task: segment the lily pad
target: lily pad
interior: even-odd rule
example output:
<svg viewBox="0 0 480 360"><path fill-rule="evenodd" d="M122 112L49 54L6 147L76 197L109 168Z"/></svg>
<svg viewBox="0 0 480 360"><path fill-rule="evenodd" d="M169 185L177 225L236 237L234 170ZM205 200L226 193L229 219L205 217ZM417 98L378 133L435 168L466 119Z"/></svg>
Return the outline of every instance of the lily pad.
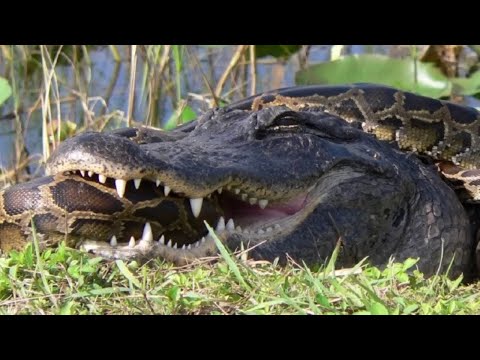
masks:
<svg viewBox="0 0 480 360"><path fill-rule="evenodd" d="M454 83L456 93L462 95L474 95L480 93L480 71L477 71L467 78L456 78L452 79L453 85Z"/></svg>
<svg viewBox="0 0 480 360"><path fill-rule="evenodd" d="M196 119L197 115L193 109L188 105L182 107L172 114L168 120L164 128L167 130L170 130L174 128L179 124L181 124L189 122L195 119Z"/></svg>
<svg viewBox="0 0 480 360"><path fill-rule="evenodd" d="M1 105L11 96L12 92L12 90L7 80L3 78L0 77L0 105Z"/></svg>
<svg viewBox="0 0 480 360"><path fill-rule="evenodd" d="M411 58L400 59L396 59L381 55L364 54L347 56L337 60L313 65L296 73L296 82L303 85L312 84L343 84L367 82L387 85L404 90L435 98L449 96L452 89L452 83L434 64L418 62Z"/></svg>

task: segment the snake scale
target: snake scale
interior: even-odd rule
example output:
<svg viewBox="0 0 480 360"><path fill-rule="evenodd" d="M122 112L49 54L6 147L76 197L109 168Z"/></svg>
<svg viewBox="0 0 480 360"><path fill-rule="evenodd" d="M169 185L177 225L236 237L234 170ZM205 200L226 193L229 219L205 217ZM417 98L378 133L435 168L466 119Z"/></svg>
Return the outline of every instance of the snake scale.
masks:
<svg viewBox="0 0 480 360"><path fill-rule="evenodd" d="M279 106L287 106L293 110L316 109L338 116L372 134L378 139L396 144L400 149L429 157L436 161L440 171L448 179L461 182L469 194L471 200L475 201L480 200L480 112L473 108L446 101L439 100L388 87L370 84L356 84L352 86L302 86L282 89L244 100L235 106L239 108L250 108L256 110L266 107Z"/></svg>

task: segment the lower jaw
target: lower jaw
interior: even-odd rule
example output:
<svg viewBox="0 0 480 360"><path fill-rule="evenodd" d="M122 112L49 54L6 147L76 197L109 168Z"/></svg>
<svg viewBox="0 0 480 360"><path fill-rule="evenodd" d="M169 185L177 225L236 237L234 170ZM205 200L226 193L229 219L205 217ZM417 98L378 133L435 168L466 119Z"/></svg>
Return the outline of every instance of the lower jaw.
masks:
<svg viewBox="0 0 480 360"><path fill-rule="evenodd" d="M137 240L132 238L129 243L90 241L84 241L78 246L86 251L106 258L130 260L146 260L154 258L161 258L179 264L185 264L200 258L212 256L217 253L217 246L213 237L210 233L188 245L179 246L176 242L167 240L163 235L155 240L148 223L145 228L141 238ZM294 213L295 207L291 204L300 204L305 205L307 194L283 206L283 210L274 208L262 210L257 210L252 207L242 207L232 210L232 206L225 210L225 214L232 214L238 218L235 222L231 218L226 221L221 216L217 224L210 224L216 235L221 242L226 242L230 236L241 237L240 241L246 243L245 249L249 244L254 245L266 239L285 235L291 226L294 219L302 208ZM287 207L292 214L284 213ZM287 226L286 222L291 222Z"/></svg>
<svg viewBox="0 0 480 360"><path fill-rule="evenodd" d="M223 218L220 218L221 213L217 213L218 217L215 224L210 224L218 234L223 234L224 230L231 233L235 233L245 235L249 237L260 236L270 232L275 232L282 229L282 224L290 218L305 208L309 190L302 194L282 203L270 201L265 208L261 208L258 202L252 205L245 201L241 200L232 192L224 191L222 195L213 193L212 199L217 199L219 208L223 210ZM204 236L196 238L175 239L173 236L172 241L168 238L160 233L156 234L156 239L152 236L152 241L156 241L159 245L176 250L182 250L186 251L201 247L202 243L206 243L206 237L207 233L205 228ZM133 186L130 182L124 197L129 198L131 193L135 195L143 189L149 190L154 184L147 181L142 183L139 190L133 190ZM131 248L132 239L124 238L122 244L112 237L105 245ZM133 238L133 244L146 241L144 229L144 234L140 236L137 230L137 239ZM93 181L97 183L95 176L83 177L82 175L82 180ZM102 186L114 187L113 182L109 180ZM175 196L178 201L178 196L172 191L168 197ZM210 221L215 221L216 216L210 216Z"/></svg>

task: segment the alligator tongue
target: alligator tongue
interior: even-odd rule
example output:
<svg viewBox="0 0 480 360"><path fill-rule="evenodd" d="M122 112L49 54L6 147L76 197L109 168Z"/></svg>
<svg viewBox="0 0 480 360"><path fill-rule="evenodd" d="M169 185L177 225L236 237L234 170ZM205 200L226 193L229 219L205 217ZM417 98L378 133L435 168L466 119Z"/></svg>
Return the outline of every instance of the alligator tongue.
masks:
<svg viewBox="0 0 480 360"><path fill-rule="evenodd" d="M307 194L303 194L287 201L274 203L274 202L269 203L265 209L261 209L258 204L252 205L231 196L226 195L221 197L220 202L221 207L225 213L225 218L233 218L236 224L242 226L250 226L261 223L265 224L281 220L300 211L304 206Z"/></svg>

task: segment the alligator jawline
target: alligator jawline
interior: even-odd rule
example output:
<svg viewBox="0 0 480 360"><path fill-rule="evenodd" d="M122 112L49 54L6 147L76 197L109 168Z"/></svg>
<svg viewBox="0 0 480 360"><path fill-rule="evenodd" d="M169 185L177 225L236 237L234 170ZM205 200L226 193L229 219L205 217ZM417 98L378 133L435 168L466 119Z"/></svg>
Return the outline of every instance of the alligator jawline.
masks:
<svg viewBox="0 0 480 360"><path fill-rule="evenodd" d="M223 213L219 213L215 224L211 224L219 236L226 237L233 233L241 234L251 237L261 237L266 233L281 231L288 231L295 221L294 218L307 206L307 198L313 187L301 194L284 201L266 201L262 202L252 197L248 198L237 188L227 185L224 190L214 191L205 197L216 201ZM120 243L112 236L110 246L128 246L132 248L137 244L137 240L144 241L154 241L160 245L174 249L192 250L205 247L206 242L214 242L207 230L197 239L191 239L186 242L174 237L167 238L162 234L153 234L149 223L146 223L141 239L136 239L132 236L128 243ZM117 193L120 197L128 197L143 184L152 183L157 187L163 187L163 191L166 197L176 197L185 198L164 184L155 183L148 179L132 180L133 186L123 186L120 192L118 188L118 181L91 172L75 170L63 173L67 176L82 176L85 180L100 183L107 187L116 187ZM105 242L95 241L90 242L105 245ZM192 204L192 213L195 211ZM124 183L128 184L129 180Z"/></svg>

